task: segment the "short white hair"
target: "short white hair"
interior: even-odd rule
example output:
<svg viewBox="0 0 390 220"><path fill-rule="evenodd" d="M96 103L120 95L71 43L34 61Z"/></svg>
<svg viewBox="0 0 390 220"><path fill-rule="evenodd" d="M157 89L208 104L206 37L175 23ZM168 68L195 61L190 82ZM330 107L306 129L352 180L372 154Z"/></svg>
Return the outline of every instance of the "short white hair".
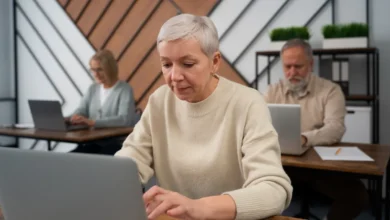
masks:
<svg viewBox="0 0 390 220"><path fill-rule="evenodd" d="M298 39L292 39L287 41L283 46L280 52L280 56L282 56L283 52L288 49L291 48L295 47L299 47L303 48L306 55L309 60L312 60L313 58L313 52L311 47L309 43L304 40L300 39L296 38Z"/></svg>
<svg viewBox="0 0 390 220"><path fill-rule="evenodd" d="M171 18L164 23L161 28L157 38L157 44L163 41L172 41L180 39L188 39L192 38L198 41L202 50L206 55L210 57L219 50L219 41L217 29L211 19L205 16L198 16L190 14L181 14Z"/></svg>

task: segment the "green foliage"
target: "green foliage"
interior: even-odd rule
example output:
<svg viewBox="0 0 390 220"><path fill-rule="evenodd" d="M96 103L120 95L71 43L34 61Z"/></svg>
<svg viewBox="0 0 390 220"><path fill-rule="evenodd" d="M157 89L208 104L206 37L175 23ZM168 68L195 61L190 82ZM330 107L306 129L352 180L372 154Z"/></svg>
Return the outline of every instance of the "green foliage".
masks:
<svg viewBox="0 0 390 220"><path fill-rule="evenodd" d="M272 30L270 34L271 41L287 41L287 40L299 38L300 39L307 40L311 37L309 31L307 27L298 27L294 26L296 27L281 28L277 28Z"/></svg>
<svg viewBox="0 0 390 220"><path fill-rule="evenodd" d="M369 32L368 25L361 23L349 23L351 24L327 25L323 26L322 29L322 33L325 39L332 38L341 38L362 37L367 37Z"/></svg>

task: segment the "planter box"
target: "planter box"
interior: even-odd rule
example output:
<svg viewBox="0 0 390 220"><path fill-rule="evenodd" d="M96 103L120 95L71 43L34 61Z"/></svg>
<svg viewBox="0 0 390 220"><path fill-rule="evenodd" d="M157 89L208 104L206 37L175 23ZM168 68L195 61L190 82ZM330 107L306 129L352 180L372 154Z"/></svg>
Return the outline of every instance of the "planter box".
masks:
<svg viewBox="0 0 390 220"><path fill-rule="evenodd" d="M287 42L285 41L271 41L271 42L268 47L268 50L273 51L280 51L285 43Z"/></svg>
<svg viewBox="0 0 390 220"><path fill-rule="evenodd" d="M324 39L323 44L323 49L331 49L350 48L367 48L368 44L368 41L366 37L357 37L355 38L338 38Z"/></svg>

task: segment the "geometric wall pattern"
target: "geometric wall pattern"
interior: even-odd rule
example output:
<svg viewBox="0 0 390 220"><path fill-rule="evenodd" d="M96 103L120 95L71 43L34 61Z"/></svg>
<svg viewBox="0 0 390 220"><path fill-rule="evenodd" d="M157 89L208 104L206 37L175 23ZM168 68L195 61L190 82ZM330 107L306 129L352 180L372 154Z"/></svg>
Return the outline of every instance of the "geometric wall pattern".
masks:
<svg viewBox="0 0 390 220"><path fill-rule="evenodd" d="M164 83L155 44L156 36L163 22L178 13L189 13L209 16L217 26L220 39L220 49L223 55L223 62L219 73L232 80L245 85L253 86L255 79L255 51L266 50L269 43L268 33L272 28L296 25L309 27L312 35L310 42L314 47L321 45L321 26L333 22L334 6L336 1L338 14L337 20L365 22L365 0L293 0L193 0L54 0L15 0L16 9L18 88L18 107L19 123L32 122L27 100L32 98L61 100L64 114L69 114L77 107L82 96L93 80L89 72L88 61L97 49L106 48L114 52L119 65L120 79L127 81L133 88L138 107L144 108L151 93ZM45 143L23 140L20 145L27 148L35 143L37 149L46 149ZM273 81L277 80L281 71L277 60L272 67ZM258 90L264 90L267 81L264 75L259 81ZM266 66L265 60L259 59L258 76ZM66 151L73 147L63 143L57 150ZM344 13L353 2L354 10Z"/></svg>
<svg viewBox="0 0 390 220"><path fill-rule="evenodd" d="M158 87L164 83L159 62L155 41L160 27L166 20L175 15L181 13L190 13L202 15L210 14L220 1L212 0L205 1L159 0L138 1L134 0L119 1L107 0L94 1L86 0L58 0L64 9L91 44L94 49L106 48L111 50L114 54L117 60L119 67L120 79L125 80L133 87L135 98L139 107L143 108L146 104L148 96ZM243 84L247 84L244 78L242 78L232 66L224 59L222 63L221 73L226 77Z"/></svg>
<svg viewBox="0 0 390 220"><path fill-rule="evenodd" d="M156 0L142 1L128 0L124 1L102 0L98 1L82 0L57 0L94 49L106 48L111 50L115 55L119 65L120 78L127 81L133 87L138 106L144 108L149 95L164 82L162 77L157 54L155 40L160 27L165 20L179 13L190 13L200 15L207 15L213 17L213 13L224 1L218 0L198 1L176 0ZM254 81L251 77L244 77L249 73L242 73L236 68L246 62L243 58L247 58L247 54L252 54L251 48L259 41L259 37L264 37L277 18L285 14L287 8L301 5L302 1L296 1L278 0L270 4L265 1L250 0L240 4L244 6L230 23L226 30L220 36L221 43L232 34L234 28L238 27L239 23L256 5L263 4L264 8L269 8L269 17L263 16L265 22L259 22L258 31L250 41L244 39L240 42L233 42L233 44L242 45L241 50L237 56L230 60L224 55L220 74L232 80L245 85L253 85ZM297 16L305 19L294 25L309 26L333 1L329 0L311 1L305 16ZM230 49L235 45L229 44ZM220 51L224 54L223 46Z"/></svg>

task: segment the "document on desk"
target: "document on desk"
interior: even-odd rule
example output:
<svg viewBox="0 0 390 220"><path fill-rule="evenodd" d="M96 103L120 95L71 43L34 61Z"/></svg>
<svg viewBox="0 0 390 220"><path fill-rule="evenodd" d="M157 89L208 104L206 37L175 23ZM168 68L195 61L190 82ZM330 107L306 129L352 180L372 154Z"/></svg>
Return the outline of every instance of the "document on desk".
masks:
<svg viewBox="0 0 390 220"><path fill-rule="evenodd" d="M14 127L17 128L23 129L28 128L34 128L34 124L32 123L18 123L20 124L15 124Z"/></svg>
<svg viewBox="0 0 390 220"><path fill-rule="evenodd" d="M321 158L323 160L344 161L375 161L357 147L331 147L317 146L313 148L315 149L315 150Z"/></svg>

